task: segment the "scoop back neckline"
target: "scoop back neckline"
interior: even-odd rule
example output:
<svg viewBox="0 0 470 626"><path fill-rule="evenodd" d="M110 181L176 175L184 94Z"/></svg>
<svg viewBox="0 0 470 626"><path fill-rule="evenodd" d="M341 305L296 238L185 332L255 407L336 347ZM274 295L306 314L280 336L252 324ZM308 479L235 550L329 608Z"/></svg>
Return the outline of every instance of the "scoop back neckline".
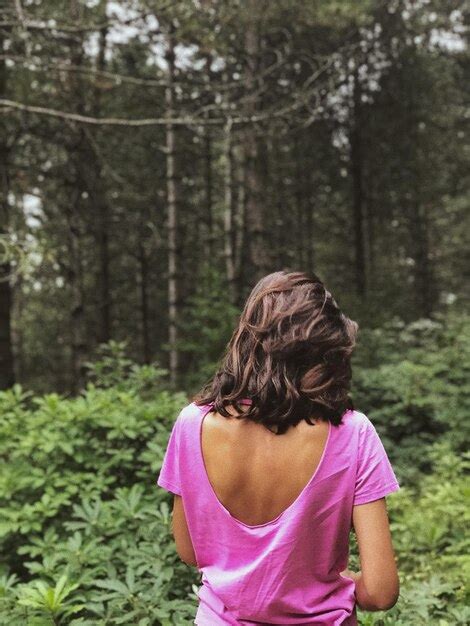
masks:
<svg viewBox="0 0 470 626"><path fill-rule="evenodd" d="M227 509L219 499L210 481L205 464L202 448L202 426L205 418L213 407L213 402L203 406L198 406L200 410L200 415L198 427L198 443L197 447L202 471L207 489L217 507L235 524L253 530L270 526L282 521L295 507L299 505L314 482L325 462L325 459L329 450L332 428L332 423L328 420L328 432L325 444L318 464L309 480L297 496L294 501L273 519L260 524L248 524L237 518ZM243 399L240 403L245 403Z"/></svg>

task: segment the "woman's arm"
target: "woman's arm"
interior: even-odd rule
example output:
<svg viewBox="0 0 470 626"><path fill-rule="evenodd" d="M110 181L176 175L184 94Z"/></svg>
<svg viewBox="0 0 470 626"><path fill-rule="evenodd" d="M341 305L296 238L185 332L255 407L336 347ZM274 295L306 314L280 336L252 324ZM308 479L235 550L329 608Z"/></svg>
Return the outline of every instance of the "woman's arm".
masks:
<svg viewBox="0 0 470 626"><path fill-rule="evenodd" d="M380 499L353 507L353 524L358 543L361 571L356 573L345 570L345 575L355 579L356 585L356 598L359 608L370 611L387 610L395 605L399 596L399 580L390 530L385 498Z"/></svg>
<svg viewBox="0 0 470 626"><path fill-rule="evenodd" d="M196 557L188 529L181 496L174 494L174 500L172 518L172 531L175 541L178 555L187 565L197 566Z"/></svg>

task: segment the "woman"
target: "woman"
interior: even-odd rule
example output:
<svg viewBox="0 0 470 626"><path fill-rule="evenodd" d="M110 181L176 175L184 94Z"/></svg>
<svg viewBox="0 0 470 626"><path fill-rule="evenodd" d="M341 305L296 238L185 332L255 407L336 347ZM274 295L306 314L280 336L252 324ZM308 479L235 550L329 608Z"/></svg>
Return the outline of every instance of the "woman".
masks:
<svg viewBox="0 0 470 626"><path fill-rule="evenodd" d="M343 314L318 277L301 272L282 270L263 277L250 293L217 374L181 412L174 424L157 484L175 494L172 526L179 557L203 573L195 624L201 626L271 624L346 626L357 625L356 606L369 611L390 609L398 599L399 583L384 497L400 488L376 429L364 413L354 410L348 397L351 375L350 359L359 326ZM362 571L347 570L350 529L355 528Z"/></svg>

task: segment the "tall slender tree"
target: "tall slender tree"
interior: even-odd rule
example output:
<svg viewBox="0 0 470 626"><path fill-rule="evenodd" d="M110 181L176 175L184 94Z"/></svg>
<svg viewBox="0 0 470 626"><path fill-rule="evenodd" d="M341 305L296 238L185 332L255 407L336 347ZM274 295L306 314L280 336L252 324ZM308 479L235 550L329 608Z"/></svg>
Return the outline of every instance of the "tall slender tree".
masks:
<svg viewBox="0 0 470 626"><path fill-rule="evenodd" d="M179 358L177 343L178 337L178 270L177 266L178 256L178 245L177 241L178 225L177 190L175 168L175 129L171 119L175 116L175 93L174 89L175 71L175 25L171 23L167 39L166 61L167 65L167 85L165 91L166 115L168 120L166 126L166 168L167 190L167 219L168 241L168 326L170 382L175 385L177 381Z"/></svg>
<svg viewBox="0 0 470 626"><path fill-rule="evenodd" d="M9 179L9 154L11 147L8 143L7 121L6 117L0 117L0 389L9 388L15 381L12 341L11 314L12 306L12 291L10 277L11 267L7 252L7 239L9 235L10 214L9 199L10 184ZM7 69L5 61L5 37L0 30L0 97L7 97Z"/></svg>

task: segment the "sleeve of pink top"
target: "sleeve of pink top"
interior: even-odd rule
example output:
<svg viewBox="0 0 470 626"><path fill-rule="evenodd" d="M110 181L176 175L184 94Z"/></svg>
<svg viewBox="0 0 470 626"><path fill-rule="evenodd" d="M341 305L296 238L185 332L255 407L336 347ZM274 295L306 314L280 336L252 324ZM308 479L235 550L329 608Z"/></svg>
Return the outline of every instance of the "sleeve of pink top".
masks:
<svg viewBox="0 0 470 626"><path fill-rule="evenodd" d="M180 475L179 466L179 432L180 422L178 418L173 425L170 435L157 481L157 484L165 490L178 495L181 495Z"/></svg>
<svg viewBox="0 0 470 626"><path fill-rule="evenodd" d="M400 487L391 464L379 435L371 421L367 417L359 434L359 442L358 459L355 489L353 504L355 505L367 503L381 498L393 492L398 491Z"/></svg>

